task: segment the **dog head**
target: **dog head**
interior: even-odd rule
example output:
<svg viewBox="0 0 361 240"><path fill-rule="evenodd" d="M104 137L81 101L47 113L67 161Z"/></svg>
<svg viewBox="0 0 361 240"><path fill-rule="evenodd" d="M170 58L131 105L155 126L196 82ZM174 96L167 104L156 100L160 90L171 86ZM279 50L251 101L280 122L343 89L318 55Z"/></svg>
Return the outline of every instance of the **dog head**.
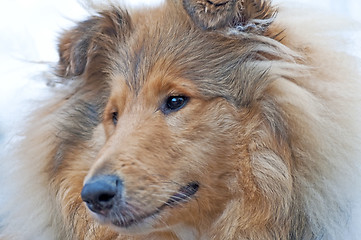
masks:
<svg viewBox="0 0 361 240"><path fill-rule="evenodd" d="M97 108L99 119L97 124L80 126L79 132L90 132L82 142L100 141L101 149L92 151L90 155L96 153L96 157L83 163L73 157L64 158L59 165L59 172L64 171L73 180L85 177L84 182L61 184L67 187L63 199L71 198L81 206L80 194L90 213L100 222L127 234L144 233L173 228L181 224L211 231L212 224L235 220L239 229L267 227L274 220L274 212L288 208L292 182L290 175L290 155L287 143L286 124L282 118L282 113L272 99L272 82L277 76L272 75L271 62L290 57L283 52L276 38L278 31L269 29L276 12L267 1L202 1L184 0L183 2L169 1L164 6L152 10L129 13L116 7L103 11L62 35L59 46L60 58L57 74L64 78L77 79L82 82L80 91L86 91L91 103L102 99L106 106ZM76 122L89 114L83 113L72 119L72 128L79 128ZM88 151L83 144L78 156ZM104 91L95 90L101 86ZM70 134L66 138L75 138Z"/></svg>

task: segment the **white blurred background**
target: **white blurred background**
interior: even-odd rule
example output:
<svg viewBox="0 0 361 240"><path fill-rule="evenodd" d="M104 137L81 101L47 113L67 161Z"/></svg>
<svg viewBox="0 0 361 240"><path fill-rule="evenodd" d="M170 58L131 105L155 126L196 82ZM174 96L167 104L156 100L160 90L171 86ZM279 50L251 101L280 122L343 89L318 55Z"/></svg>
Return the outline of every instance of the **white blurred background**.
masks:
<svg viewBox="0 0 361 240"><path fill-rule="evenodd" d="M28 104L32 99L36 99L43 95L45 91L46 85L43 74L49 67L49 63L55 63L57 60L57 45L56 41L62 30L74 25L75 21L84 19L87 13L76 0L0 0L1 4L0 17L0 74L1 78L0 91L0 157L4 146L1 142L5 143L7 138L13 130L16 130L17 123L22 120L30 105ZM350 18L361 23L361 0L298 0L297 4L301 3L332 13L332 17ZM353 226L352 230L357 237L345 237L345 239L361 239L361 210L355 212L355 217L352 222ZM122 3L134 7L155 5L163 0L123 0ZM355 41L355 46L361 46L361 34L360 33L348 36ZM355 47L353 54L361 56L361 48ZM273 0L277 3L282 2L282 0Z"/></svg>

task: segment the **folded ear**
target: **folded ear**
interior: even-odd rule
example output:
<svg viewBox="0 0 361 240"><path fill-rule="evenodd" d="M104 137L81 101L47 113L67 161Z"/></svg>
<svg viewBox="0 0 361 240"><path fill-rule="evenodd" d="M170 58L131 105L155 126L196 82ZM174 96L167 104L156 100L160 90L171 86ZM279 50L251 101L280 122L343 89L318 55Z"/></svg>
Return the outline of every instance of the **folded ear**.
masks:
<svg viewBox="0 0 361 240"><path fill-rule="evenodd" d="M276 12L275 8L271 6L270 0L183 0L183 5L186 10L194 22L200 27L204 29L219 29L227 27L235 28L241 31L254 32L264 32L272 22Z"/></svg>
<svg viewBox="0 0 361 240"><path fill-rule="evenodd" d="M123 37L129 29L130 23L129 25L130 19L128 14L120 9L114 8L114 10L104 11L95 16L94 16L87 20L79 23L76 27L64 33L60 38L58 47L59 57L57 68L57 74L62 77L72 77L81 75L84 73L92 58L96 56L102 55L102 50L116 47L116 40Z"/></svg>
<svg viewBox="0 0 361 240"><path fill-rule="evenodd" d="M96 24L97 20L95 19L90 19L80 23L73 29L64 33L61 37L58 47L59 59L57 70L58 75L62 77L71 77L81 75L84 71L87 61L87 57L90 43L92 40L92 35L93 29Z"/></svg>

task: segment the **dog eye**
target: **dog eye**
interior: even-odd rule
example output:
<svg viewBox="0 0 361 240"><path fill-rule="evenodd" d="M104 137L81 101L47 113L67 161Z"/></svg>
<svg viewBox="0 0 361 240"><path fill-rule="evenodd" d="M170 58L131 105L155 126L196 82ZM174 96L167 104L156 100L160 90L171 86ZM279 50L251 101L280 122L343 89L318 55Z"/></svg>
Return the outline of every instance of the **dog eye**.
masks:
<svg viewBox="0 0 361 240"><path fill-rule="evenodd" d="M113 112L112 115L112 120L114 125L117 125L118 117L118 112Z"/></svg>
<svg viewBox="0 0 361 240"><path fill-rule="evenodd" d="M188 97L184 96L171 96L167 98L162 108L162 110L164 114L167 114L171 112L177 111L184 107L187 103L189 99Z"/></svg>

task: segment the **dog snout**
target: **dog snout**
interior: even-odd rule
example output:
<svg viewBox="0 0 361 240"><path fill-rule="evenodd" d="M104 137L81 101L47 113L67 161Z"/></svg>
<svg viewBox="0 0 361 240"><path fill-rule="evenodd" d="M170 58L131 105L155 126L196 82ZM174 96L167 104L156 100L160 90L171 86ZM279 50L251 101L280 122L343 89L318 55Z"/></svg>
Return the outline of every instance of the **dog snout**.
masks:
<svg viewBox="0 0 361 240"><path fill-rule="evenodd" d="M113 207L117 200L122 199L122 193L123 185L122 180L118 177L114 175L106 175L102 176L97 176L92 178L86 182L81 192L81 197L91 211L103 215L107 215L108 211Z"/></svg>

